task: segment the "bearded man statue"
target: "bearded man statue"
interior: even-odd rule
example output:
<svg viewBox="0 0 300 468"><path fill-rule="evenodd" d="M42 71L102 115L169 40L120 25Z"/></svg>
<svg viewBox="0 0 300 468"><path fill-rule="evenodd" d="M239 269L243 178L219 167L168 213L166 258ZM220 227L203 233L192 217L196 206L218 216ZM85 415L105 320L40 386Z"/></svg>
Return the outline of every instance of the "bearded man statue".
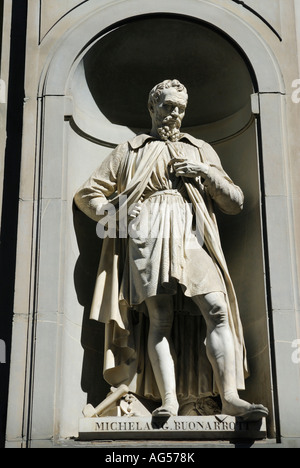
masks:
<svg viewBox="0 0 300 468"><path fill-rule="evenodd" d="M157 407L152 414L158 418L183 414L184 404L211 395L219 395L222 405L221 413L249 420L257 420L269 414L267 408L259 404L250 404L239 397L238 391L244 389L248 373L243 333L236 296L222 249L214 210L215 206L228 215L237 215L242 211L244 198L242 191L225 172L216 151L207 143L180 131L188 101L187 89L178 80L166 80L153 88L149 96L148 106L152 122L151 131L117 146L75 195L75 203L85 214L102 225L114 217L118 229L105 231L104 238L91 313L91 318L106 324L104 375L105 380L116 388L125 383L134 394L157 401Z"/></svg>

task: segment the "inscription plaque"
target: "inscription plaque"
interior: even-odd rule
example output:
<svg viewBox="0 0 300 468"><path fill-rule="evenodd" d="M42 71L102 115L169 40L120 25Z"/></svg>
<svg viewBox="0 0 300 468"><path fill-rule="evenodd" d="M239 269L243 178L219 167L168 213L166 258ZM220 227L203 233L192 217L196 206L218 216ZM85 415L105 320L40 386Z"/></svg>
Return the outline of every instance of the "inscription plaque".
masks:
<svg viewBox="0 0 300 468"><path fill-rule="evenodd" d="M235 417L224 415L217 415L213 416L185 417L171 417L165 420L151 417L129 417L131 418L117 417L85 418L80 420L79 425L79 439L83 440L154 439L171 439L216 440L255 439L257 440L266 438L266 425L265 418L259 421L255 422L240 421Z"/></svg>

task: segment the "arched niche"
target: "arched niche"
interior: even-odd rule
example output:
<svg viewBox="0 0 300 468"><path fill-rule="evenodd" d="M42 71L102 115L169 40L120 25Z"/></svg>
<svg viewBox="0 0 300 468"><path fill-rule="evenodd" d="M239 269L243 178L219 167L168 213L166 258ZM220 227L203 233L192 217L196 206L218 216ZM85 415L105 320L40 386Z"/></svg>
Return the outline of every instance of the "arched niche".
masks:
<svg viewBox="0 0 300 468"><path fill-rule="evenodd" d="M147 106L148 93L153 86L167 77L175 77L185 84L189 93L189 103L184 123L185 130L205 139L217 141L240 132L249 124L252 117L250 97L255 88L246 63L239 50L218 31L206 24L175 16L157 15L151 17L137 18L115 28L98 38L89 49L76 68L70 88L74 103L73 120L76 127L97 142L114 146L125 138L129 138L149 129L151 123Z"/></svg>
<svg viewBox="0 0 300 468"><path fill-rule="evenodd" d="M244 330L251 376L247 381L244 397L250 401L260 401L272 410L271 375L269 353L269 343L262 232L259 166L257 147L256 123L251 106L251 97L257 88L252 69L242 52L228 37L206 23L170 15L139 17L112 29L96 40L78 64L69 87L73 103L73 110L68 131L69 158L78 163L77 174L87 176L116 145L140 133L149 131L150 121L147 105L148 94L154 85L166 78L177 78L188 88L189 103L184 122L184 130L199 138L209 141L216 149L226 170L245 193L245 205L243 214L237 217L228 217L218 213L222 241L230 270L236 288ZM85 316L83 323L84 368L85 382L89 401L95 402L95 377L94 356L90 349L94 346L94 334L97 329L100 333L95 352L101 352L102 340L99 325L87 321L91 296L84 302ZM84 261L87 266L93 256L95 247L94 232L80 253L75 272ZM83 272L74 278L78 291L85 296ZM76 212L81 230L82 214ZM86 238L86 234L80 231L81 238ZM99 372L98 391L101 386ZM80 246L84 245L78 236ZM75 174L70 179L78 179Z"/></svg>
<svg viewBox="0 0 300 468"><path fill-rule="evenodd" d="M186 16L192 5L188 0L183 11L182 2L170 2L168 15L154 13L145 1L129 1L126 18L117 10L105 9L88 16L69 30L56 45L55 52L49 57L40 81L39 97L43 116L41 154L42 167L40 183L42 203L56 206L61 215L56 225L45 226L46 217L39 219L39 240L41 248L51 238L51 244L56 242L59 261L53 267L53 282L51 286L51 301L58 300L63 313L57 322L59 329L60 379L57 379L57 369L53 371L57 416L48 414L60 424L60 438L76 435L78 417L86 399L94 403L108 390L101 378L101 342L103 330L87 320L99 250L99 246L93 225L78 215L76 237L73 230L72 201L74 192L115 145L144 129L147 117L146 100L149 88L165 77L151 67L153 54L158 52L146 38L146 30L152 24L158 35L160 24L168 22L170 33L173 27L174 42L171 49L177 51L169 58L173 76L183 81L189 88L191 104L187 116L187 131L212 143L219 154L226 170L245 192L246 202L244 213L240 216L229 220L220 215L220 224L224 248L240 302L251 372L244 397L263 402L273 410L266 284L266 275L263 238L270 235L262 229L266 222L260 211L264 183L268 182L268 167L271 161L268 146L271 137L266 124L266 114L261 113L262 148L264 152L264 173L259 163L257 132L257 123L252 113L250 95L254 92L285 92L279 69L270 50L255 31L229 12L204 3L198 18ZM136 48L131 51L126 49L123 75L128 98L136 97L134 102L124 102L119 93L123 88L113 89L122 75L115 63L110 63L105 53L111 47L119 61L121 51L118 46L127 41L133 47L137 33L142 24L139 40L143 39L148 48L148 60L137 60ZM176 36L176 27L191 41L197 35L197 45L189 56L180 35ZM128 59L135 70L148 62L148 72L136 76L124 74ZM114 107L123 106L122 112L112 112L106 100L106 85L113 94ZM33 421L43 400L42 393L37 391L34 396ZM45 266L40 257L40 277L49 275L49 265ZM112 80L104 68L103 62L117 71ZM48 307L47 299L38 294L39 308ZM42 367L35 365L36 378L44 379ZM281 109L281 103L276 99L268 104L275 110ZM135 101L138 105L139 118L131 118ZM231 64L223 73L216 73L220 61L225 66ZM190 66L184 67L178 57L179 51ZM203 73L197 59L204 61L207 67ZM192 79L194 67L198 75L197 81ZM273 434L272 414L268 430ZM283 153L278 152L278 160L282 164ZM276 128L281 131L281 121L277 121ZM159 35L153 39L156 46L159 42ZM136 93L130 87L133 79ZM206 87L206 93L204 97L200 90ZM97 75L102 84L97 87ZM261 109L267 106L261 99ZM182 68L175 68L178 61ZM273 257L269 249L269 261ZM202 40L207 47L201 48ZM199 77L202 87L198 89Z"/></svg>

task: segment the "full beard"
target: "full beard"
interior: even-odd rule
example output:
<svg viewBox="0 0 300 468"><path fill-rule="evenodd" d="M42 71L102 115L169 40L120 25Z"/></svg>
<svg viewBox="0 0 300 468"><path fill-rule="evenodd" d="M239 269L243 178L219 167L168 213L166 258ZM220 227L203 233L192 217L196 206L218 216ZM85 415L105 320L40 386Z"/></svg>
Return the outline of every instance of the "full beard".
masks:
<svg viewBox="0 0 300 468"><path fill-rule="evenodd" d="M178 119L174 122L169 122L168 119L165 119L160 127L157 128L157 131L161 139L165 141L168 140L175 142L179 140L180 134L180 126L181 123Z"/></svg>

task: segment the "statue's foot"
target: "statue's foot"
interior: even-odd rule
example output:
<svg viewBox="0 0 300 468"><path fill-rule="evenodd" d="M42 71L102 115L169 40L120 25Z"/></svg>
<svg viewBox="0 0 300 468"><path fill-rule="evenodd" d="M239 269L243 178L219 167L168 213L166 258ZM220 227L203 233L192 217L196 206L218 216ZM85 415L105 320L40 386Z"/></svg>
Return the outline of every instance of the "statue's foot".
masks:
<svg viewBox="0 0 300 468"><path fill-rule="evenodd" d="M243 413L239 415L235 416L237 417L243 421L254 421L252 422L258 421L265 417L267 417L269 413L268 409L261 404L251 404L250 408Z"/></svg>
<svg viewBox="0 0 300 468"><path fill-rule="evenodd" d="M258 421L264 417L267 417L269 413L268 409L261 404L251 404L239 398L240 397L233 397L227 398L222 407L222 413L227 415L234 416L244 421Z"/></svg>
<svg viewBox="0 0 300 468"><path fill-rule="evenodd" d="M153 417L168 418L172 416L177 416L178 412L179 406L177 401L169 401L171 402L166 402L165 404L158 408L153 411L152 414Z"/></svg>

